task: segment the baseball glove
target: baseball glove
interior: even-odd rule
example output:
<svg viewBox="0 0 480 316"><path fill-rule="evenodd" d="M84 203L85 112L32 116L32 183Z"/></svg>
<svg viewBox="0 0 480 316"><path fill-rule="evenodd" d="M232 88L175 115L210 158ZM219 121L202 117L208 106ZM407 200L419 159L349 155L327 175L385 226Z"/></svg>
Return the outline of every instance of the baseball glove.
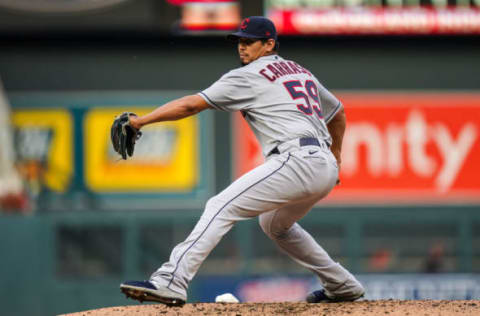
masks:
<svg viewBox="0 0 480 316"><path fill-rule="evenodd" d="M131 126L129 120L129 116L136 116L135 113L128 112L124 112L116 117L111 127L111 139L113 146L114 150L125 160L127 159L127 153L130 157L133 155L135 144L142 134L139 130Z"/></svg>

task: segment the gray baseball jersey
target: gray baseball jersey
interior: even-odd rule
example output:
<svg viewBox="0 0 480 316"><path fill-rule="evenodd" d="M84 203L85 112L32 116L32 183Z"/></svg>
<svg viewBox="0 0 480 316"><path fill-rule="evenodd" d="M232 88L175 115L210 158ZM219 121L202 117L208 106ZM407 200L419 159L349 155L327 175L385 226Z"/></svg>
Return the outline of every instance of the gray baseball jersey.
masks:
<svg viewBox="0 0 480 316"><path fill-rule="evenodd" d="M336 262L332 260L322 247L296 222L311 210L313 205L331 191L338 178L338 169L335 158L327 146L331 141L326 124L342 106L338 100L322 86L309 71L295 63L275 55L262 57L243 67L230 71L207 89L199 93L212 107L227 111L241 111L255 133L267 158L265 162L236 180L231 185L208 201L201 217L190 235L173 249L169 259L149 279L157 288L165 287L186 297L188 285L210 252L233 226L235 222L258 216L260 225L265 233L286 253L295 261L318 276L328 294L355 297L363 293L363 288L353 275ZM274 148L279 149L273 154L269 155Z"/></svg>
<svg viewBox="0 0 480 316"><path fill-rule="evenodd" d="M330 145L331 141L326 124L337 112L342 106L338 99L327 90L317 79L313 74L293 61L286 60L277 55L271 55L262 57L243 67L232 70L224 75L210 87L199 93L211 106L217 109L227 111L241 111L255 134L261 146L265 156L279 144L292 139L303 137L311 137L323 140Z"/></svg>

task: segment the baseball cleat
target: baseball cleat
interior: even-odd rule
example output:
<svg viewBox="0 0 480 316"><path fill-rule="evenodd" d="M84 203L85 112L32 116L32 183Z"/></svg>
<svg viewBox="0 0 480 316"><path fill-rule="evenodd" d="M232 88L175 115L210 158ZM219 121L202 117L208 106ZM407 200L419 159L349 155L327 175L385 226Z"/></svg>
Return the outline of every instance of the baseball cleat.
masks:
<svg viewBox="0 0 480 316"><path fill-rule="evenodd" d="M148 281L126 281L120 285L120 289L126 296L139 301L142 303L145 301L156 302L162 303L168 306L183 306L186 301L186 297L183 295L171 290L166 287L162 287L158 288Z"/></svg>
<svg viewBox="0 0 480 316"><path fill-rule="evenodd" d="M311 293L307 295L306 301L309 303L325 303L346 302L350 302L359 299L364 296L365 292L363 290L361 293L348 296L343 296L331 297L327 296L324 289L320 290L318 290Z"/></svg>

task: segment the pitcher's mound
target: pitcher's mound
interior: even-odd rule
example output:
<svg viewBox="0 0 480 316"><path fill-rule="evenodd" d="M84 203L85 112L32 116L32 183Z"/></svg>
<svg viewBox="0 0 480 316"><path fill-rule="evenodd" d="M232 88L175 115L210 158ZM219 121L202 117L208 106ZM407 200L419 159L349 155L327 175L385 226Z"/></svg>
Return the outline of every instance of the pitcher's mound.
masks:
<svg viewBox="0 0 480 316"><path fill-rule="evenodd" d="M387 316L480 316L480 300L460 301L437 301L431 300L419 301L380 300L378 301L365 301L342 303L315 304L286 302L282 303L242 303L238 304L216 303L197 303L187 304L182 307L169 307L159 304L155 304L113 307L68 314L68 316L127 316L135 315L148 316L171 315L181 316L206 315L236 316L255 315L298 315L361 316L374 316L378 315Z"/></svg>

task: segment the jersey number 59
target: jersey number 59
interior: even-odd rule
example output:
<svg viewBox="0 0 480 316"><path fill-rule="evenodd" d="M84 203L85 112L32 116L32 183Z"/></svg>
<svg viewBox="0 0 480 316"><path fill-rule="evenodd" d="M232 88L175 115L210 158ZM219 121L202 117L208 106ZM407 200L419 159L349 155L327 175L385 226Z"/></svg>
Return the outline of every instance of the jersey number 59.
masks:
<svg viewBox="0 0 480 316"><path fill-rule="evenodd" d="M291 81L287 81L283 83L285 87L291 96L293 100L302 99L304 100L304 103L297 104L297 108L305 114L308 115L312 115L314 111L321 120L323 118L323 114L321 110L321 106L317 88L314 82L310 80L305 81L305 86L298 80L293 80ZM316 103L311 105L310 98Z"/></svg>

